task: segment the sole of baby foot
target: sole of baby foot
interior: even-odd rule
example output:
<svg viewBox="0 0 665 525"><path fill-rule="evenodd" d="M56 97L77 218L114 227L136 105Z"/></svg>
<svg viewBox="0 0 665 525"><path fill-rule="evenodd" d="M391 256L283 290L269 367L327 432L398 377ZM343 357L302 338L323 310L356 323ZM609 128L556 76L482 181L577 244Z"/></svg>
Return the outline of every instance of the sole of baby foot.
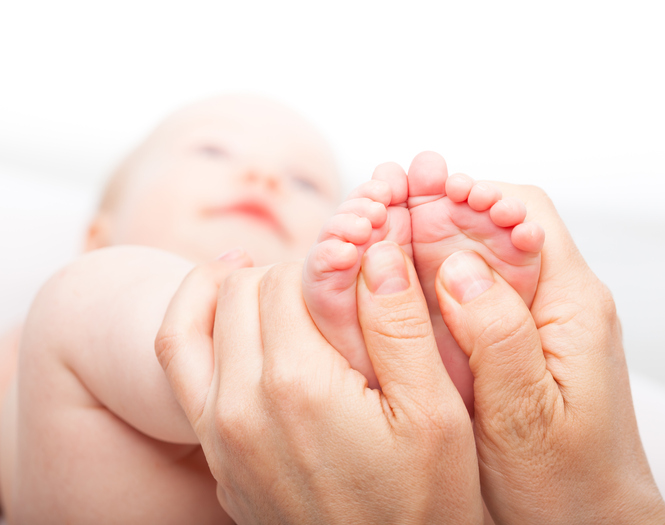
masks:
<svg viewBox="0 0 665 525"><path fill-rule="evenodd" d="M475 251L516 290L529 306L532 302L537 286L540 270L540 253L544 240L544 232L538 224L525 222L526 209L523 203L513 198L503 199L500 189L492 183L478 182L463 174L448 175L445 160L437 153L425 152L415 158L409 170L409 192L408 205L411 216L414 261L430 310L440 353L450 375L471 412L473 401L473 381L467 358L450 334L441 318L435 288L435 279L440 266L451 254L465 250Z"/></svg>

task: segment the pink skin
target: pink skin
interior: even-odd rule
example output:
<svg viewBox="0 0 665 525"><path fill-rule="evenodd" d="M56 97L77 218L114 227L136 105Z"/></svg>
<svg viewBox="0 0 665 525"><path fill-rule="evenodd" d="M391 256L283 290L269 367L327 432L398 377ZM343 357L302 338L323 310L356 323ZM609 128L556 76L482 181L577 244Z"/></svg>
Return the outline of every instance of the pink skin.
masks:
<svg viewBox="0 0 665 525"><path fill-rule="evenodd" d="M477 182L463 174L448 175L445 160L435 152L424 152L415 157L408 171L409 194L408 205L411 214L413 258L429 308L440 354L448 372L471 414L473 414L473 380L466 356L451 335L441 317L434 284L438 269L448 256L463 249L476 252L518 292L528 306L533 302L540 271L540 253L544 240L544 231L538 224L525 222L526 208L520 200L509 198L503 199L500 189L491 183Z"/></svg>
<svg viewBox="0 0 665 525"><path fill-rule="evenodd" d="M540 253L544 240L544 233L541 227L533 223L525 223L526 207L517 199L502 199L501 191L493 184L473 181L469 176L459 174L448 177L444 159L435 153L425 152L414 158L407 177L397 164L383 164L376 169L371 180L353 191L324 227L306 261L303 276L303 295L312 317L325 337L349 362L350 366L366 377L371 388L378 386L357 319L356 300L356 281L362 257L369 246L381 240L391 240L400 245L414 261L429 306L440 355L471 414L473 407L473 381L467 358L450 334L441 317L434 285L436 273L447 257L460 250L472 250L479 254L512 286L517 290L528 305L533 301L540 269Z"/></svg>
<svg viewBox="0 0 665 525"><path fill-rule="evenodd" d="M351 367L360 372L366 377L371 388L378 388L378 383L368 356L357 317L356 302L356 282L363 254L370 245L383 240L391 240L399 245L411 257L411 230L410 217L406 205L408 193L407 178L403 169L394 163L386 163L378 166L374 172L372 180L359 186L339 207L332 218L326 223L306 260L303 273L303 295L309 310L320 331L337 350L348 360Z"/></svg>

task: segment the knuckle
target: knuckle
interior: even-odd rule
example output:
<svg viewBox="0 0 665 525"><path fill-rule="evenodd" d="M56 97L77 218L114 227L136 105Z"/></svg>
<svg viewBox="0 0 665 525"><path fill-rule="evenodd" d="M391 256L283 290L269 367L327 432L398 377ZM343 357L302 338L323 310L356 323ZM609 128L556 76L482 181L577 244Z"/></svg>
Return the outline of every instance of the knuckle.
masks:
<svg viewBox="0 0 665 525"><path fill-rule="evenodd" d="M216 407L215 422L216 435L220 437L223 443L228 447L234 449L242 448L245 444L253 442L257 436L252 423L254 420L252 406L241 397L237 396L225 396Z"/></svg>
<svg viewBox="0 0 665 525"><path fill-rule="evenodd" d="M413 419L415 424L427 434L434 436L438 434L441 435L447 435L449 431L453 431L455 426L449 418L449 411L443 410L433 404L421 404L415 412Z"/></svg>
<svg viewBox="0 0 665 525"><path fill-rule="evenodd" d="M511 425L513 432L520 440L524 441L528 440L535 445L543 443L547 434L547 429L552 428L552 420L554 416L554 412L551 408L550 398L547 394L548 391L541 382L545 380L545 377L540 382L527 385L524 390L520 395L521 402L517 404L513 415L511 418Z"/></svg>
<svg viewBox="0 0 665 525"><path fill-rule="evenodd" d="M487 353L489 352L498 357L505 354L507 358L517 353L530 347L535 343L534 338L536 334L534 326L530 319L508 314L488 319L486 323L477 323L483 327L477 336L475 342L475 348Z"/></svg>
<svg viewBox="0 0 665 525"><path fill-rule="evenodd" d="M155 353L159 362L164 369L168 368L171 361L179 349L183 344L186 338L185 334L173 326L169 324L161 326L157 334L154 344Z"/></svg>
<svg viewBox="0 0 665 525"><path fill-rule="evenodd" d="M420 438L422 449L427 450L433 450L440 454L442 444L449 443L454 445L468 439L472 434L470 418L465 408L454 403L447 405L440 403L420 403L417 407L411 406L409 412L409 419L410 427L417 430Z"/></svg>
<svg viewBox="0 0 665 525"><path fill-rule="evenodd" d="M537 454L550 450L553 433L557 432L558 426L554 424L557 410L546 384L547 378L543 377L540 381L526 385L522 384L501 393L496 401L495 405L502 407L490 415L476 419L479 425L485 444L497 451L509 449L513 450L526 448Z"/></svg>
<svg viewBox="0 0 665 525"><path fill-rule="evenodd" d="M455 446L467 440L472 439L473 432L470 419L465 407L462 406L459 410L447 410L442 413L442 418L439 422L442 426L442 438L445 443Z"/></svg>
<svg viewBox="0 0 665 525"><path fill-rule="evenodd" d="M291 367L278 365L272 366L266 370L262 376L261 385L268 399L281 405L285 403L290 404L295 400L300 398L306 389L304 379Z"/></svg>
<svg viewBox="0 0 665 525"><path fill-rule="evenodd" d="M257 271L252 268L245 268L243 269L239 269L232 272L228 275L224 281L223 286L220 287L218 294L218 298L220 299L231 296L236 295L244 289L245 284L250 277L252 275Z"/></svg>
<svg viewBox="0 0 665 525"><path fill-rule="evenodd" d="M529 197L529 200L536 200L540 201L551 202L550 198L546 191L540 187L535 185L520 185L520 187L525 194Z"/></svg>
<svg viewBox="0 0 665 525"><path fill-rule="evenodd" d="M532 185L518 185L515 197L516 196L526 204L528 209L539 207L545 207L549 209L554 209L554 204L545 190L538 186Z"/></svg>
<svg viewBox="0 0 665 525"><path fill-rule="evenodd" d="M281 417L288 417L296 414L301 418L313 413L317 413L330 396L326 395L323 388L317 386L311 378L294 367L283 365L264 370L260 384L264 397L275 412Z"/></svg>
<svg viewBox="0 0 665 525"><path fill-rule="evenodd" d="M189 273L188 278L191 279L196 279L207 280L211 276L212 272L211 266L208 264L199 264L192 269Z"/></svg>
<svg viewBox="0 0 665 525"><path fill-rule="evenodd" d="M604 318L609 320L617 318L617 310L613 295L607 286L603 282L599 283L599 288L596 294L597 299L597 303L600 309L601 314Z"/></svg>
<svg viewBox="0 0 665 525"><path fill-rule="evenodd" d="M432 334L431 322L428 316L424 316L420 310L409 304L401 304L397 303L382 310L379 314L374 317L366 328L372 332L384 337L392 339L419 340L428 337Z"/></svg>
<svg viewBox="0 0 665 525"><path fill-rule="evenodd" d="M261 296L271 294L277 289L280 282L282 273L286 268L288 266L287 263L281 263L271 267L266 273L263 278L261 282L260 288L260 292Z"/></svg>
<svg viewBox="0 0 665 525"><path fill-rule="evenodd" d="M273 297L280 293L288 293L288 291L300 288L284 286L285 281L300 284L302 273L302 262L287 262L277 264L270 267L263 277L260 284L259 294L261 298L269 297Z"/></svg>
<svg viewBox="0 0 665 525"><path fill-rule="evenodd" d="M189 286L196 285L196 286L203 285L211 285L217 283L220 270L218 267L210 263L204 263L196 266L189 272L185 279L184 284Z"/></svg>

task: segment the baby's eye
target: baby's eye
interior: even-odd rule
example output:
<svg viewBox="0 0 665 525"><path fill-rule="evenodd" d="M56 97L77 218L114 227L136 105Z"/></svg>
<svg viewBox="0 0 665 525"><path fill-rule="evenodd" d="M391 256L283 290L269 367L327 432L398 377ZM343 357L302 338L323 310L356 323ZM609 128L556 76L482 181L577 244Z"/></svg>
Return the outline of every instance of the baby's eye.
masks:
<svg viewBox="0 0 665 525"><path fill-rule="evenodd" d="M203 144L197 148L197 153L209 158L214 159L218 159L225 158L229 156L229 152L223 147L219 145L215 144Z"/></svg>
<svg viewBox="0 0 665 525"><path fill-rule="evenodd" d="M315 193L320 194L322 191L320 187L310 179L304 176L296 175L291 175L291 184L298 190L311 193Z"/></svg>

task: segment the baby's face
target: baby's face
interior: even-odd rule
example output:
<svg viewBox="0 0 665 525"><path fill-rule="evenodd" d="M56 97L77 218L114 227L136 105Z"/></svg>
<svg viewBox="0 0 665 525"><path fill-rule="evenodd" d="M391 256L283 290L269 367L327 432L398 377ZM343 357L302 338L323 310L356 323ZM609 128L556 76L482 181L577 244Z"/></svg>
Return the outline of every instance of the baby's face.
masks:
<svg viewBox="0 0 665 525"><path fill-rule="evenodd" d="M110 244L142 244L169 250L197 262L209 260L229 249L240 246L246 249L258 266L304 256L324 222L332 213L339 198L340 185L334 160L327 145L320 135L298 116L284 108L263 100L246 97L225 97L194 106L175 115L157 130L139 155L119 206L113 215Z"/></svg>

